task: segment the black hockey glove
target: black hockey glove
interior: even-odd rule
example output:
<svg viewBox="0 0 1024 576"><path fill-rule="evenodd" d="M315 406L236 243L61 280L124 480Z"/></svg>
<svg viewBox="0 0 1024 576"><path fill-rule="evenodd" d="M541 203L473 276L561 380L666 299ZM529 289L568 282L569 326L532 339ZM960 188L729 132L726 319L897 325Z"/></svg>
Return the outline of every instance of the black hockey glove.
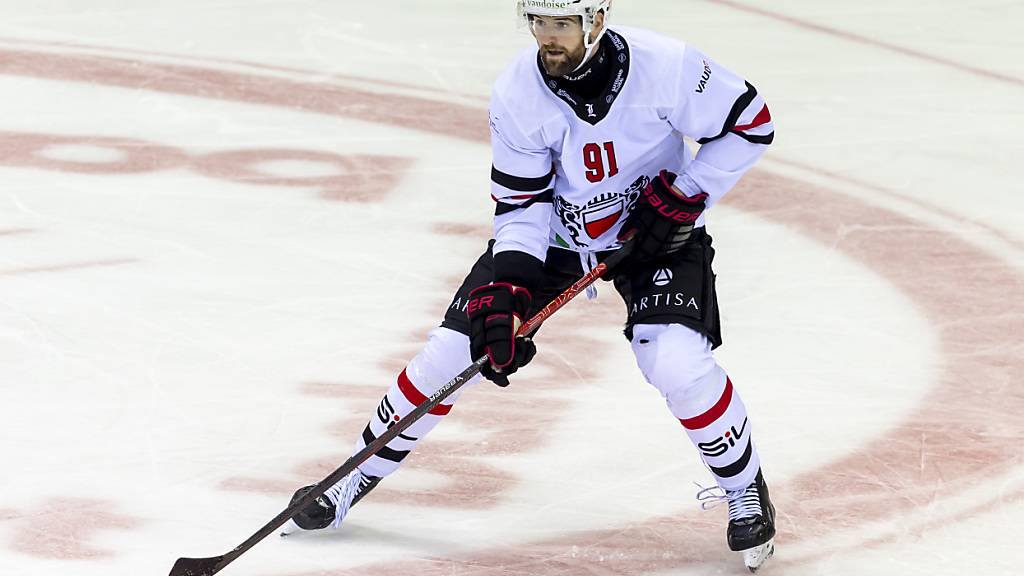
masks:
<svg viewBox="0 0 1024 576"><path fill-rule="evenodd" d="M686 196L673 186L676 174L663 169L643 191L621 229L619 235L620 242L632 235L633 239L632 257L638 260L650 260L680 250L690 235L695 223L706 207L707 194L702 192L692 197Z"/></svg>
<svg viewBox="0 0 1024 576"><path fill-rule="evenodd" d="M516 332L525 321L532 299L529 290L501 282L481 286L470 292L467 310L470 326L470 348L473 361L486 354L490 360L481 371L484 376L496 384L503 387L509 384L508 376L531 361L537 350L531 338L515 337Z"/></svg>

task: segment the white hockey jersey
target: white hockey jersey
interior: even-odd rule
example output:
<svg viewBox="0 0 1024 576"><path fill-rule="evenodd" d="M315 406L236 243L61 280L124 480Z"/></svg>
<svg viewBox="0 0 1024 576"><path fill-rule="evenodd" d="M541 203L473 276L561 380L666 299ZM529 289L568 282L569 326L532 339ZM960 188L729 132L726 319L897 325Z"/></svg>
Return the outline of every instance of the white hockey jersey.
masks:
<svg viewBox="0 0 1024 576"><path fill-rule="evenodd" d="M499 77L493 89L489 111L493 158L492 195L497 203L494 222L495 253L512 250L528 253L543 261L549 245L586 253L618 247L616 236L629 209L651 178L664 168L679 174L676 185L690 196L702 191L709 195L708 207L720 199L757 160L775 134L770 112L754 87L692 47L646 30L611 27L603 38L612 57L611 82L604 92L592 100L582 101L559 85L561 80L543 76L535 47L524 50ZM694 158L681 136L686 135L702 144ZM704 216L695 224L704 225Z"/></svg>

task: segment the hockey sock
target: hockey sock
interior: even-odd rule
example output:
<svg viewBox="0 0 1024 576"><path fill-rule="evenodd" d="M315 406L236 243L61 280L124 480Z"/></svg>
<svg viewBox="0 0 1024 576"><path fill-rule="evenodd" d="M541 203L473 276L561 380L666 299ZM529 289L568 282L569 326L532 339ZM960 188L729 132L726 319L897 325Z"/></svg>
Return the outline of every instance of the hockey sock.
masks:
<svg viewBox="0 0 1024 576"><path fill-rule="evenodd" d="M388 390L356 442L355 451L359 451L411 412L437 390L470 364L468 336L445 328L438 328L432 332L426 346L399 375L396 381ZM451 410L456 399L467 388L465 387L431 410L358 467L367 475L382 477L394 472L422 438L426 436Z"/></svg>
<svg viewBox="0 0 1024 576"><path fill-rule="evenodd" d="M731 381L722 369L717 367L687 392L688 402L672 404L673 414L678 418L720 487L726 490L738 490L746 487L752 482L760 466L760 459L751 437L751 428L745 406Z"/></svg>

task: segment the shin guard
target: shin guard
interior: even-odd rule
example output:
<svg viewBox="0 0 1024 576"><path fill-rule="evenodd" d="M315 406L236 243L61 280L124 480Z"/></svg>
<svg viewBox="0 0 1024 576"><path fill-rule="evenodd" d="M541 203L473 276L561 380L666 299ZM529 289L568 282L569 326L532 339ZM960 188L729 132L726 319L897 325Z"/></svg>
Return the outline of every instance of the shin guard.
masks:
<svg viewBox="0 0 1024 576"><path fill-rule="evenodd" d="M432 330L427 344L399 375L395 383L390 387L358 439L354 451L360 450L412 411L452 378L456 376L471 363L468 337L445 327ZM435 407L359 466L364 473L371 476L383 477L395 471L420 440L425 436L449 413L458 397L468 386L479 380L478 375L443 403Z"/></svg>
<svg viewBox="0 0 1024 576"><path fill-rule="evenodd" d="M632 345L638 364L646 379L661 392L671 412L681 423L720 487L730 491L744 488L752 482L760 465L759 457L751 438L751 429L745 406L725 372L714 360L708 340L700 333L679 324L636 325Z"/></svg>

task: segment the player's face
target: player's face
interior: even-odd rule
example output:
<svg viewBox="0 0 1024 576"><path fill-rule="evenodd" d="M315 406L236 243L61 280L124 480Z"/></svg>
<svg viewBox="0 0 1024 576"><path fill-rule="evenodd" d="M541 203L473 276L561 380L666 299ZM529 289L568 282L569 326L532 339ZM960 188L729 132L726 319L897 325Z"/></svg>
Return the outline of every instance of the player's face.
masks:
<svg viewBox="0 0 1024 576"><path fill-rule="evenodd" d="M530 16L530 28L538 43L541 61L546 72L552 76L563 76L569 74L581 64L586 52L583 40L582 22L580 17L566 17Z"/></svg>

